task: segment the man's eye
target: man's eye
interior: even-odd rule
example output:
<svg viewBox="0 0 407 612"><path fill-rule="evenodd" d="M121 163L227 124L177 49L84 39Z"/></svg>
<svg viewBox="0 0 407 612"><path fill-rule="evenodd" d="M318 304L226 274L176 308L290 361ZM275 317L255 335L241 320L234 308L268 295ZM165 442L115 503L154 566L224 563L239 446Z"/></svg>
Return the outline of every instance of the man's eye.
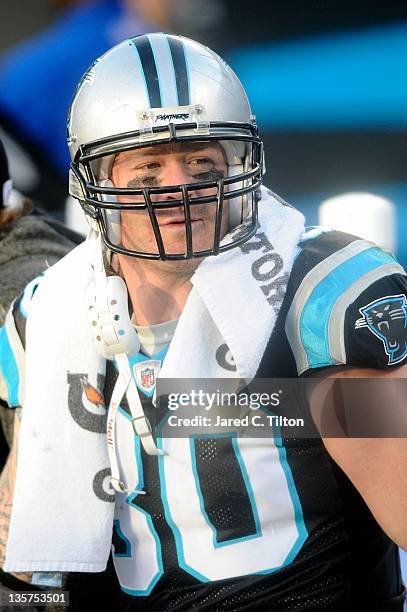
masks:
<svg viewBox="0 0 407 612"><path fill-rule="evenodd" d="M201 158L197 158L193 159L188 162L192 167L212 166L214 166L214 162L211 159L203 157Z"/></svg>
<svg viewBox="0 0 407 612"><path fill-rule="evenodd" d="M160 164L157 162L147 162L149 163L141 164L134 168L134 170L142 172L145 171L150 170L154 170L160 167Z"/></svg>

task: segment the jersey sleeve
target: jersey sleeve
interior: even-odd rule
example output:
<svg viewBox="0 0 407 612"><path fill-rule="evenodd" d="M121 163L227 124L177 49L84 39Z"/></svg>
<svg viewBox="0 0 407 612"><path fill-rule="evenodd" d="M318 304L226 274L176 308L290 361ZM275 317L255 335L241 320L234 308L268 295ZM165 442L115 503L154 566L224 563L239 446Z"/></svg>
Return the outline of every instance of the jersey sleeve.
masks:
<svg viewBox="0 0 407 612"><path fill-rule="evenodd" d="M286 332L296 363L298 375L304 375L316 369L340 365L380 369L407 363L407 274L393 255L366 241L355 239L325 256L319 255L319 261L306 271L294 295L286 320Z"/></svg>
<svg viewBox="0 0 407 612"><path fill-rule="evenodd" d="M3 325L0 329L0 399L10 408L15 408L23 405L24 397L25 344L25 340L26 322L29 310L29 305L41 279L42 274L28 284L22 294L13 301L7 314Z"/></svg>
<svg viewBox="0 0 407 612"><path fill-rule="evenodd" d="M359 295L355 301L348 306L345 317L344 340L346 363L353 366L368 367L379 369L407 363L407 276L403 273L396 273L385 277L375 282Z"/></svg>

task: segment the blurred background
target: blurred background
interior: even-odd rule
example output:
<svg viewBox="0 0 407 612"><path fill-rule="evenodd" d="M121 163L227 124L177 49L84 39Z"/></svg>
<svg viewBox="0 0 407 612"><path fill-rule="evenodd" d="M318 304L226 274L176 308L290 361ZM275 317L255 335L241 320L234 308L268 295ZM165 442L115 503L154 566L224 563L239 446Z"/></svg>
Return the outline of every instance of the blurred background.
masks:
<svg viewBox="0 0 407 612"><path fill-rule="evenodd" d="M266 145L267 185L304 212L310 226L322 221L329 227L340 223L342 228L361 234L363 230L380 243L382 227L389 224L382 242L384 247L394 250L403 264L407 266L407 154L407 80L404 75L407 56L407 5L403 3L323 1L293 2L282 0L246 2L239 0L29 0L1 0L0 39L0 135L5 136L14 181L17 187L35 199L37 204L63 219L67 185L68 151L65 141L66 112L77 81L94 58L125 37L155 30L181 33L207 44L223 55L236 71L247 90ZM354 195L330 204L321 217L320 206L326 199L349 193ZM362 194L369 193L383 198L370 201Z"/></svg>
<svg viewBox="0 0 407 612"><path fill-rule="evenodd" d="M407 4L392 2L297 1L279 0L249 2L240 0L29 0L0 0L0 136L5 142L15 187L34 198L35 204L63 221L67 191L68 150L65 139L67 109L80 76L96 57L124 38L156 30L184 34L211 46L231 64L246 88L266 146L267 185L304 212L309 226L320 222L371 238L396 253L401 262L407 267L407 95Z"/></svg>

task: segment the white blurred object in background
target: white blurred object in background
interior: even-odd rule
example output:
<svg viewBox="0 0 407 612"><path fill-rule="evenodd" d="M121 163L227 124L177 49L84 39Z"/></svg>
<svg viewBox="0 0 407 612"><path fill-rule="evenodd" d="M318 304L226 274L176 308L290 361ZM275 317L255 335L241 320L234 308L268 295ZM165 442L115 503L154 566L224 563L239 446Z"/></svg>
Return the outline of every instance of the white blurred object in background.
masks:
<svg viewBox="0 0 407 612"><path fill-rule="evenodd" d="M374 194L362 192L350 192L327 199L320 204L319 211L319 224L355 235L373 242L387 251L395 252L397 247L396 236L396 207L390 200Z"/></svg>
<svg viewBox="0 0 407 612"><path fill-rule="evenodd" d="M68 227L73 230L85 236L86 236L89 228L89 226L86 220L85 215L78 201L71 196L68 196L65 202L65 222Z"/></svg>

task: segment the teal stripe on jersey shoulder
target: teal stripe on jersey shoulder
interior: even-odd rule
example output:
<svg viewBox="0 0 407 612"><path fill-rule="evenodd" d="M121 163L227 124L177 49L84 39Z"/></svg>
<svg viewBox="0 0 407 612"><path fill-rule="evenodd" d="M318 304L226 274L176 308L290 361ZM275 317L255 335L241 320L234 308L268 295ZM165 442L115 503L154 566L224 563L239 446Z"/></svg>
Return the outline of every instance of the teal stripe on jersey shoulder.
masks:
<svg viewBox="0 0 407 612"><path fill-rule="evenodd" d="M15 407L19 406L19 388L20 380L18 367L8 336L6 327L4 324L0 329L0 375L6 383L7 389L7 402L10 407Z"/></svg>
<svg viewBox="0 0 407 612"><path fill-rule="evenodd" d="M308 241L318 237L324 233L331 231L331 228L327 228L320 226L310 226L305 228L304 232L301 236L299 240L298 244L294 253L293 262L294 263L299 255L302 251L302 244Z"/></svg>
<svg viewBox="0 0 407 612"><path fill-rule="evenodd" d="M309 368L312 368L336 364L329 350L329 321L332 310L336 302L347 289L362 276L379 267L391 263L398 263L394 256L376 247L372 247L351 257L329 272L315 287L304 305L300 318L300 331L301 343L305 351Z"/></svg>
<svg viewBox="0 0 407 612"><path fill-rule="evenodd" d="M309 226L305 228L305 229L299 240L299 244L301 244L310 240L318 237L324 233L331 232L332 228L321 226Z"/></svg>
<svg viewBox="0 0 407 612"><path fill-rule="evenodd" d="M36 290L41 281L44 276L45 272L43 272L27 284L25 288L21 299L19 305L19 309L24 318L27 318L28 315L29 305Z"/></svg>

